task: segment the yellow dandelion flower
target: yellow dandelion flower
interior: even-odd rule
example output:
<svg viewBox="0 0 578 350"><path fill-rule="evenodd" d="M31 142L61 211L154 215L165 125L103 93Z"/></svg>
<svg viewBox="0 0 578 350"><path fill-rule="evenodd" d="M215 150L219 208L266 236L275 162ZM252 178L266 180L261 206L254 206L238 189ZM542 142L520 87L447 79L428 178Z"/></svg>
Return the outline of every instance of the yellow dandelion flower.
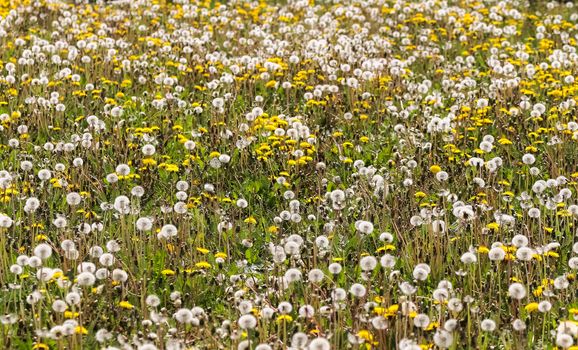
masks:
<svg viewBox="0 0 578 350"><path fill-rule="evenodd" d="M509 145L514 144L510 140L504 137L503 137L498 140L498 142L499 144L504 145Z"/></svg>
<svg viewBox="0 0 578 350"><path fill-rule="evenodd" d="M253 225L257 223L257 220L252 216L249 217L243 220L245 221L243 222Z"/></svg>
<svg viewBox="0 0 578 350"><path fill-rule="evenodd" d="M528 312L533 312L538 310L538 306L539 304L535 302L532 302L528 304L523 308Z"/></svg>
<svg viewBox="0 0 578 350"><path fill-rule="evenodd" d="M121 308L128 309L133 309L134 307L135 306L130 303L131 302L126 301L122 301L118 304Z"/></svg>
<svg viewBox="0 0 578 350"><path fill-rule="evenodd" d="M66 311L64 313L64 317L67 319L71 319L76 318L80 315L79 314L78 312Z"/></svg>
<svg viewBox="0 0 578 350"><path fill-rule="evenodd" d="M205 261L202 261L195 264L195 267L203 269L209 269L213 266L211 264Z"/></svg>
<svg viewBox="0 0 578 350"><path fill-rule="evenodd" d="M142 160L143 165L148 166L155 166L157 164L156 160L155 160L151 158L146 158Z"/></svg>
<svg viewBox="0 0 578 350"><path fill-rule="evenodd" d="M80 334L84 335L88 334L88 330L84 327L82 326L79 326L75 327L75 332L76 334Z"/></svg>
<svg viewBox="0 0 578 350"><path fill-rule="evenodd" d="M493 222L486 225L487 228L496 231L494 230L498 230L500 225L496 222Z"/></svg>
<svg viewBox="0 0 578 350"><path fill-rule="evenodd" d="M201 253L204 254L210 253L209 252L209 250L205 248L199 247L197 247L196 250Z"/></svg>
<svg viewBox="0 0 578 350"><path fill-rule="evenodd" d="M281 315L277 317L276 321L279 323L288 322L292 322L293 320L293 318L289 315Z"/></svg>
<svg viewBox="0 0 578 350"><path fill-rule="evenodd" d="M393 314L397 313L399 309L399 305L398 304L394 304L390 306L387 309L387 313L392 314Z"/></svg>
<svg viewBox="0 0 578 350"><path fill-rule="evenodd" d="M438 165L432 165L429 169L432 173L436 174L442 170L440 166Z"/></svg>
<svg viewBox="0 0 578 350"><path fill-rule="evenodd" d="M373 340L373 335L367 330L360 330L357 334L357 336L365 340L365 341L372 342Z"/></svg>
<svg viewBox="0 0 578 350"><path fill-rule="evenodd" d="M479 248L478 246L478 250L477 248L478 253L482 254L486 254L490 251L488 247L484 246L480 246Z"/></svg>

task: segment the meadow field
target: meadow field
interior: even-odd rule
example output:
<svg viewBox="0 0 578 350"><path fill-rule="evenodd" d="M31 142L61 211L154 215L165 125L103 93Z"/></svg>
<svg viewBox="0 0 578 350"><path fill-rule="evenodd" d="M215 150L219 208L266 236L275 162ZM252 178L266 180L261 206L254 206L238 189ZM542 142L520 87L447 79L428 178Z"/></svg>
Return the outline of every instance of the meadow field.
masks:
<svg viewBox="0 0 578 350"><path fill-rule="evenodd" d="M578 349L578 81L578 3L515 0L267 0L116 0L112 1L0 0L0 349L271 350Z"/></svg>

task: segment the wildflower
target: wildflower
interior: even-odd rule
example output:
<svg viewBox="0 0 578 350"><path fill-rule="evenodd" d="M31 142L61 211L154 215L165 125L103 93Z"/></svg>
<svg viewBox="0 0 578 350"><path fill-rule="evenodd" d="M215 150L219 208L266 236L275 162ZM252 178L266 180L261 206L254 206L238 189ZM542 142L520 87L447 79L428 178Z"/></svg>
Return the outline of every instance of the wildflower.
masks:
<svg viewBox="0 0 578 350"><path fill-rule="evenodd" d="M128 309L133 309L134 307L130 302L126 301L122 301L118 304L121 308Z"/></svg>
<svg viewBox="0 0 578 350"><path fill-rule="evenodd" d="M468 264L474 263L477 262L477 258L474 254L470 252L465 252L460 259L463 263Z"/></svg>
<svg viewBox="0 0 578 350"><path fill-rule="evenodd" d="M110 253L103 253L103 254L99 256L99 262L101 265L109 267L113 265L115 261L115 257Z"/></svg>
<svg viewBox="0 0 578 350"><path fill-rule="evenodd" d="M545 313L550 311L552 307L552 305L549 301L545 300L543 301L541 301L538 305L538 311L542 312L540 313Z"/></svg>
<svg viewBox="0 0 578 350"><path fill-rule="evenodd" d="M116 196L114 203L114 209L121 214L128 214L130 211L130 201L128 197L122 195L117 197Z"/></svg>
<svg viewBox="0 0 578 350"><path fill-rule="evenodd" d="M90 272L81 272L77 277L77 281L79 285L84 286L90 286L94 284L96 280L96 277Z"/></svg>
<svg viewBox="0 0 578 350"><path fill-rule="evenodd" d="M50 171L46 169L43 169L38 172L38 178L43 181L49 180L52 176L52 174Z"/></svg>
<svg viewBox="0 0 578 350"><path fill-rule="evenodd" d="M530 208L528 212L528 216L532 218L539 218L540 216L540 210L537 208Z"/></svg>
<svg viewBox="0 0 578 350"><path fill-rule="evenodd" d="M76 292L69 292L65 297L65 301L70 305L75 305L79 304L81 300L80 296L81 295Z"/></svg>
<svg viewBox="0 0 578 350"><path fill-rule="evenodd" d="M450 348L453 343L453 337L451 333L445 330L439 330L435 333L434 338L434 343L440 348Z"/></svg>
<svg viewBox="0 0 578 350"><path fill-rule="evenodd" d="M385 268L390 269L394 268L396 263L396 258L393 256L389 254L386 254L382 256L380 260L380 264Z"/></svg>
<svg viewBox="0 0 578 350"><path fill-rule="evenodd" d="M531 302L525 306L525 310L528 312L532 312L538 310L539 304L535 302Z"/></svg>
<svg viewBox="0 0 578 350"><path fill-rule="evenodd" d="M522 331L526 329L526 325L523 321L519 319L515 319L512 323L513 329L517 331Z"/></svg>
<svg viewBox="0 0 578 350"><path fill-rule="evenodd" d="M430 167L430 171L435 174L439 173L442 170L440 166L438 165L433 165Z"/></svg>
<svg viewBox="0 0 578 350"><path fill-rule="evenodd" d="M375 257L371 256L364 256L360 261L360 265L362 270L367 271L372 271L377 265L377 260Z"/></svg>
<svg viewBox="0 0 578 350"><path fill-rule="evenodd" d="M252 225L255 225L257 222L255 218L251 216L252 217L249 217L245 219L244 218L244 222Z"/></svg>
<svg viewBox="0 0 578 350"><path fill-rule="evenodd" d="M304 305L299 308L299 316L304 318L308 318L313 317L315 313L315 309L310 305ZM291 321L290 319L289 322Z"/></svg>
<svg viewBox="0 0 578 350"><path fill-rule="evenodd" d="M453 312L459 312L463 309L463 305L460 299L456 298L452 298L448 300L448 304L447 305L449 310Z"/></svg>
<svg viewBox="0 0 578 350"><path fill-rule="evenodd" d="M174 314L174 318L180 323L182 323L187 324L192 322L193 320L193 315L191 311L189 309L181 308Z"/></svg>
<svg viewBox="0 0 578 350"><path fill-rule="evenodd" d="M535 157L531 154L527 153L529 154L525 154L522 158L523 163L529 165L534 164L535 162Z"/></svg>
<svg viewBox="0 0 578 350"><path fill-rule="evenodd" d="M318 269L313 269L309 271L308 276L309 281L313 283L318 283L322 281L324 277L324 275L322 271Z"/></svg>
<svg viewBox="0 0 578 350"><path fill-rule="evenodd" d="M76 326L74 332L77 334L81 334L85 335L88 334L88 330L84 327L80 326Z"/></svg>
<svg viewBox="0 0 578 350"><path fill-rule="evenodd" d="M514 299L519 299L517 300L523 299L526 295L526 289L522 284L518 283L514 283L509 286L508 291L509 296Z"/></svg>
<svg viewBox="0 0 578 350"><path fill-rule="evenodd" d="M331 346L328 340L320 337L321 338L316 338L312 340L309 344L308 349L313 350L330 350Z"/></svg>
<svg viewBox="0 0 578 350"><path fill-rule="evenodd" d="M402 282L399 287L402 293L406 295L410 295L414 294L417 290L416 288L409 283L407 282Z"/></svg>
<svg viewBox="0 0 578 350"><path fill-rule="evenodd" d="M413 320L414 326L418 327L419 328L426 328L430 323L430 319L428 315L422 314L418 314Z"/></svg>
<svg viewBox="0 0 578 350"><path fill-rule="evenodd" d="M486 332L493 332L496 328L496 324L493 320L489 319L483 319L481 323L481 329Z"/></svg>
<svg viewBox="0 0 578 350"><path fill-rule="evenodd" d="M281 323L286 322L288 323L293 321L293 318L291 316L287 315L281 315L277 317L277 323Z"/></svg>
<svg viewBox="0 0 578 350"><path fill-rule="evenodd" d="M335 275L339 274L342 270L342 266L338 263L331 263L328 268L330 273ZM576 265L578 266L578 257ZM578 270L578 267L577 268Z"/></svg>
<svg viewBox="0 0 578 350"><path fill-rule="evenodd" d="M457 320L455 319L448 319L445 323L443 328L448 332L453 332L458 326Z"/></svg>
<svg viewBox="0 0 578 350"><path fill-rule="evenodd" d="M19 265L15 264L10 266L10 272L16 275L20 275L23 271L23 268Z"/></svg>
<svg viewBox="0 0 578 350"><path fill-rule="evenodd" d="M195 267L203 269L208 269L212 267L213 266L209 263L205 261L202 261L195 264Z"/></svg>
<svg viewBox="0 0 578 350"><path fill-rule="evenodd" d="M81 196L76 192L71 192L67 194L66 199L67 203L72 206L74 206L78 205L81 201Z"/></svg>
<svg viewBox="0 0 578 350"><path fill-rule="evenodd" d="M423 281L427 279L429 275L429 270L420 266L416 266L413 271L413 277L417 280Z"/></svg>
<svg viewBox="0 0 578 350"><path fill-rule="evenodd" d="M366 293L366 289L363 285L356 283L357 284L353 284L350 289L350 293L354 296L358 298L364 297Z"/></svg>
<svg viewBox="0 0 578 350"><path fill-rule="evenodd" d="M257 321L255 317L249 314L245 315L243 315L239 318L238 323L240 328L245 329L252 329L257 325Z"/></svg>
<svg viewBox="0 0 578 350"><path fill-rule="evenodd" d="M159 238L168 239L177 235L178 233L177 229L174 225L170 224L167 224L162 227L158 235Z"/></svg>
<svg viewBox="0 0 578 350"><path fill-rule="evenodd" d="M491 249L488 254L489 259L493 261L499 261L504 260L505 256L506 258L506 253L502 247L495 247Z"/></svg>
<svg viewBox="0 0 578 350"><path fill-rule="evenodd" d="M140 217L142 218L137 219L136 224L136 228L140 231L150 231L152 228L152 220L149 220L151 219L144 217Z"/></svg>
<svg viewBox="0 0 578 350"><path fill-rule="evenodd" d="M118 269L114 269L112 272L112 279L115 281L120 282L124 282L128 279L128 275L124 270Z"/></svg>
<svg viewBox="0 0 578 350"><path fill-rule="evenodd" d="M34 254L41 259L44 260L48 259L52 254L52 249L48 244L42 243L37 246L34 250Z"/></svg>

